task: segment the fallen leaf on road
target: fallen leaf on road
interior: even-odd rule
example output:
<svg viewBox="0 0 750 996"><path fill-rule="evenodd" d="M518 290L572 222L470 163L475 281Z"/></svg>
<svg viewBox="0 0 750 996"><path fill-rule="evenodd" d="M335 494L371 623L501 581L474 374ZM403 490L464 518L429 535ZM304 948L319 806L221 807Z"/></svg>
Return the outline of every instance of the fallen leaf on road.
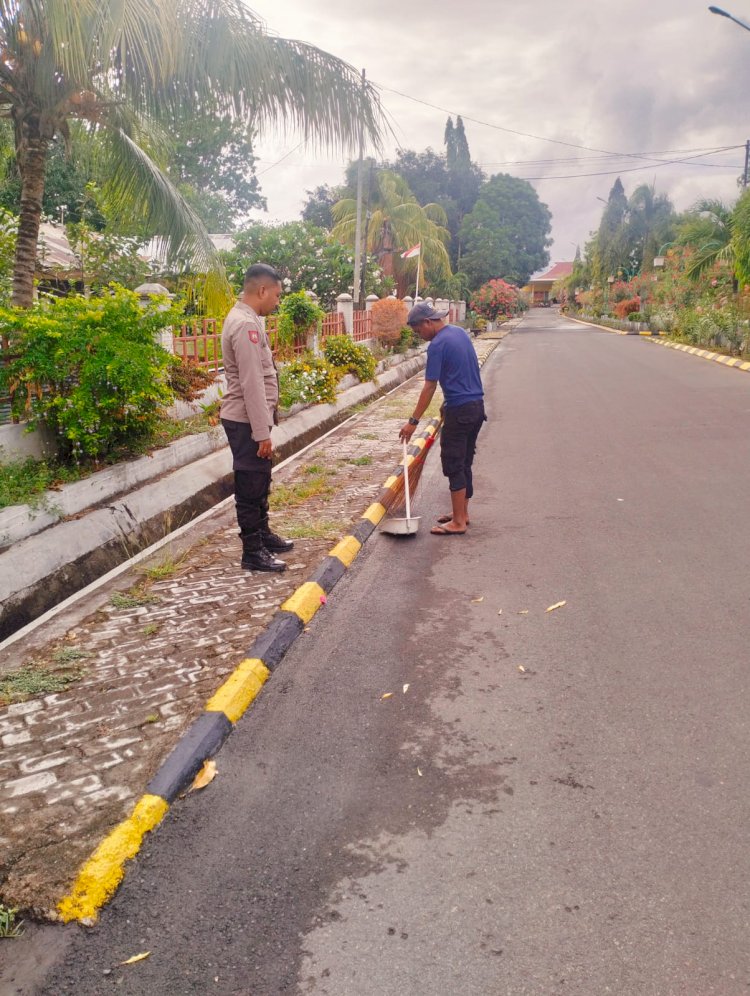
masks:
<svg viewBox="0 0 750 996"><path fill-rule="evenodd" d="M480 603L484 601L484 596L480 596L471 600L473 604L474 603Z"/></svg>
<svg viewBox="0 0 750 996"><path fill-rule="evenodd" d="M189 791L199 790L204 788L216 777L217 771L216 761L211 760L207 760L196 776Z"/></svg>
<svg viewBox="0 0 750 996"><path fill-rule="evenodd" d="M529 614L529 610L521 610L517 613L523 615L527 615Z"/></svg>
<svg viewBox="0 0 750 996"><path fill-rule="evenodd" d="M385 693L381 696L381 700L387 699L391 697L392 697L393 693L391 692L387 692L389 693Z"/></svg>
<svg viewBox="0 0 750 996"><path fill-rule="evenodd" d="M327 604L327 598L325 594L320 595L320 604L323 605Z"/></svg>
<svg viewBox="0 0 750 996"><path fill-rule="evenodd" d="M403 685L403 689L402 690L404 695L407 692L410 686L407 682L406 684Z"/></svg>
<svg viewBox="0 0 750 996"><path fill-rule="evenodd" d="M550 612L562 607L567 604L566 600L562 600L550 606L546 610L546 612Z"/></svg>
<svg viewBox="0 0 750 996"><path fill-rule="evenodd" d="M526 668L522 665L518 665L518 671L522 673L524 673L526 672Z"/></svg>
<svg viewBox="0 0 750 996"><path fill-rule="evenodd" d="M423 774L420 768L417 768L417 772L419 777L423 777Z"/></svg>
<svg viewBox="0 0 750 996"><path fill-rule="evenodd" d="M499 615L503 614L503 610L501 609L499 609L497 614Z"/></svg>
<svg viewBox="0 0 750 996"><path fill-rule="evenodd" d="M135 963L143 960L150 956L150 950L149 952L145 952L135 955L128 959L122 962L121 961L121 965L127 965Z"/></svg>

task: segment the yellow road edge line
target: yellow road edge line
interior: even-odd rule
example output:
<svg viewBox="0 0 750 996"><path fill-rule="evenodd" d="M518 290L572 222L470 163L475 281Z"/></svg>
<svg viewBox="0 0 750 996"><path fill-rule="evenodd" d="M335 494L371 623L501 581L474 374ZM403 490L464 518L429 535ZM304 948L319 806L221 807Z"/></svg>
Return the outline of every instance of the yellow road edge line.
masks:
<svg viewBox="0 0 750 996"><path fill-rule="evenodd" d="M305 625L311 620L323 603L321 599L325 600L326 594L323 588L315 582L306 582L297 589L280 607L282 611L294 612Z"/></svg>
<svg viewBox="0 0 750 996"><path fill-rule="evenodd" d="M413 441L412 445L417 446L420 450L423 449L426 444L426 438L420 437Z"/></svg>
<svg viewBox="0 0 750 996"><path fill-rule="evenodd" d="M270 671L260 659L254 658L241 661L229 678L224 682L206 704L205 712L222 712L232 724L237 722L257 696L270 675Z"/></svg>
<svg viewBox="0 0 750 996"><path fill-rule="evenodd" d="M338 559L348 568L357 556L363 544L353 536L350 535L341 540L330 552L329 555Z"/></svg>
<svg viewBox="0 0 750 996"><path fill-rule="evenodd" d="M383 483L383 488L387 490L393 487L398 481L400 477L396 475L392 475Z"/></svg>
<svg viewBox="0 0 750 996"><path fill-rule="evenodd" d="M61 899L57 908L63 923L75 920L92 923L96 918L99 910L114 894L124 875L125 863L137 854L145 835L160 823L169 809L168 803L160 797L146 794L139 799L131 815L108 834L80 870L70 893Z"/></svg>
<svg viewBox="0 0 750 996"><path fill-rule="evenodd" d="M373 525L378 525L386 513L385 507L380 503L375 502L365 512L362 517L373 523Z"/></svg>

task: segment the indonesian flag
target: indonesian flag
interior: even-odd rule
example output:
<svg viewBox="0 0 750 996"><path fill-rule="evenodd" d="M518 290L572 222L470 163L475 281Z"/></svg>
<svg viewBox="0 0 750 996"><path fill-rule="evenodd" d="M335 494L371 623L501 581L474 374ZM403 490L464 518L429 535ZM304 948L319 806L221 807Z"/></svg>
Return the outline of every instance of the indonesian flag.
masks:
<svg viewBox="0 0 750 996"><path fill-rule="evenodd" d="M421 243L419 243L407 250L401 253L401 258L406 259L414 258L420 255L421 251Z"/></svg>

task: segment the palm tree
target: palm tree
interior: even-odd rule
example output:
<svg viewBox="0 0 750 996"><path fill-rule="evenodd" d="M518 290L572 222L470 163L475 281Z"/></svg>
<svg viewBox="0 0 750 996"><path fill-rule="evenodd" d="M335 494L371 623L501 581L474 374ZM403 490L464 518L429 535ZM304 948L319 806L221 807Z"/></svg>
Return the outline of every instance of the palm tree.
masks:
<svg viewBox="0 0 750 996"><path fill-rule="evenodd" d="M696 251L685 270L686 276L691 279L696 278L715 264L721 262L727 263L734 273L735 264L733 235L734 231L733 209L717 199L703 199L694 206L679 227L676 242L681 245L695 247Z"/></svg>
<svg viewBox="0 0 750 996"><path fill-rule="evenodd" d="M635 189L628 202L627 239L629 255L628 261L633 269L639 271L652 269L652 259L656 256L660 246L672 239L675 214L671 201L666 194L657 194L654 185L643 184Z"/></svg>
<svg viewBox="0 0 750 996"><path fill-rule="evenodd" d="M139 218L148 229L162 236L171 255L189 253L198 266L213 255L202 223L173 187L158 163L161 136L168 132L170 122L217 114L239 117L259 128L280 121L316 141L354 147L362 131L377 144L383 119L374 89L363 84L351 66L314 47L268 35L260 19L237 0L0 0L0 115L12 119L17 163L22 185L20 219L14 268L13 303L27 308L32 303L36 250L45 180L45 156L56 135L69 144L73 124L80 121L103 142L108 202L121 217Z"/></svg>
<svg viewBox="0 0 750 996"><path fill-rule="evenodd" d="M371 196L371 216L367 227L366 244L367 251L377 256L384 275L396 277L399 292L403 294L408 283L416 277L417 259L402 260L399 253L421 242L421 268L427 279L446 280L452 275L447 247L450 241L446 215L442 207L436 204L420 205L404 179L392 171L382 170L376 174L375 188ZM334 205L332 209L335 225L331 233L332 238L345 244L354 245L356 226L356 201L348 197Z"/></svg>

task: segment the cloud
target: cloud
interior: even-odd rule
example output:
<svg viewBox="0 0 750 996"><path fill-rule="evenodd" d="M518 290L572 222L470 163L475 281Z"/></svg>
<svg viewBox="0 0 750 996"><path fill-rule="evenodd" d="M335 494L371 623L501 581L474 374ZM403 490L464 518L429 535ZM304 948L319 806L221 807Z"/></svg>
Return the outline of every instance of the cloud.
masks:
<svg viewBox="0 0 750 996"><path fill-rule="evenodd" d="M697 161L731 166L723 170L703 165L666 166L637 160L596 158L599 154L511 133L518 132L615 153L656 153L665 150L741 146L750 135L750 116L745 95L750 91L750 33L725 19L709 15L702 0L633 0L626 6L570 0L562 8L557 0L488 6L484 0L462 2L382 0L378 5L350 0L327 0L325 17L306 0L253 0L252 6L278 34L310 42L367 71L368 78L386 88L382 95L397 137L388 140L385 156L393 156L396 147L441 149L447 111L463 113L473 159L488 164L531 159L529 164L484 167L487 173L508 172L524 177L550 177L531 181L553 213L553 258L568 258L598 224L605 199L619 170L627 192L644 182L653 182L682 210L704 195L734 200L745 149ZM260 178L272 218L298 217L307 190L322 182L339 183L343 172L341 158L301 150ZM299 141L266 134L259 148L264 169ZM392 89L445 109L441 110L394 94ZM610 175L551 179L555 177L598 172ZM635 173L625 171L641 165L648 167Z"/></svg>

